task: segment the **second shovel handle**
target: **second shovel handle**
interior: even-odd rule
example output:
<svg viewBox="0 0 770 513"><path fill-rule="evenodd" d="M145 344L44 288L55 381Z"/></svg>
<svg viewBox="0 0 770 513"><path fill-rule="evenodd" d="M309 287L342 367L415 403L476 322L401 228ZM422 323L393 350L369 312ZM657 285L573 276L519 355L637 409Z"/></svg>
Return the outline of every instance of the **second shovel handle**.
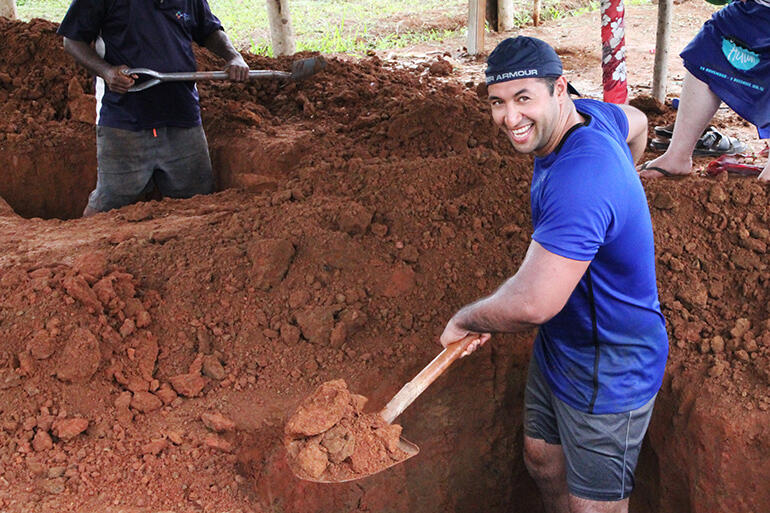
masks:
<svg viewBox="0 0 770 513"><path fill-rule="evenodd" d="M251 79L261 79L259 78L275 79L279 78L288 79L292 77L290 72L267 70L250 70L248 76ZM197 80L205 80L210 79L219 80L230 79L227 71L207 71L205 72L196 72L192 74L192 79Z"/></svg>
<svg viewBox="0 0 770 513"><path fill-rule="evenodd" d="M229 74L225 71L208 71L186 72L158 72L144 68L130 68L122 70L122 73L129 75L135 74L148 76L159 80L162 82L183 81L206 80L222 80L229 79ZM269 70L250 70L248 76L251 79L288 79L293 75L289 72Z"/></svg>
<svg viewBox="0 0 770 513"><path fill-rule="evenodd" d="M438 355L394 396L379 414L389 425L397 417L439 376L457 359L473 341L479 338L479 334L471 334L457 342L447 345L443 351Z"/></svg>

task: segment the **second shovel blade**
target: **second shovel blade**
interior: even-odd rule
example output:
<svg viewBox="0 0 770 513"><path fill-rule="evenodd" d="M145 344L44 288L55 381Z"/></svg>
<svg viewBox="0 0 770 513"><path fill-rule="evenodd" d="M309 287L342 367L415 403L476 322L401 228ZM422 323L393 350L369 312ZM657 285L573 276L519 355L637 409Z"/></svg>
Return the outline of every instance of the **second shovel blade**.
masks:
<svg viewBox="0 0 770 513"><path fill-rule="evenodd" d="M291 78L294 80L302 80L309 77L322 70L326 67L326 61L321 57L313 57L309 58L303 59L296 61L292 64Z"/></svg>

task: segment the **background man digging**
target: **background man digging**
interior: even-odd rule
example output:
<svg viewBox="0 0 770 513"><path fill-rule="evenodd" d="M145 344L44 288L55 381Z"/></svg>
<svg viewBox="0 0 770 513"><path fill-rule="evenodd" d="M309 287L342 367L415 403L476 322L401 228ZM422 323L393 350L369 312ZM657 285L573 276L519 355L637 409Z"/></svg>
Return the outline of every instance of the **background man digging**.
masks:
<svg viewBox="0 0 770 513"><path fill-rule="evenodd" d="M98 172L96 189L91 193L83 215L87 216L133 203L155 184L164 196L182 198L213 192L213 177L206 139L201 124L198 92L194 82L164 83L140 92L127 93L136 78L123 74L123 69L143 67L162 72L196 71L196 64L191 42L204 46L227 61L225 69L232 80L245 80L248 76L248 66L226 36L219 21L211 12L206 0L74 0L57 32L64 36L64 48L77 62L96 75L97 119L97 150Z"/></svg>

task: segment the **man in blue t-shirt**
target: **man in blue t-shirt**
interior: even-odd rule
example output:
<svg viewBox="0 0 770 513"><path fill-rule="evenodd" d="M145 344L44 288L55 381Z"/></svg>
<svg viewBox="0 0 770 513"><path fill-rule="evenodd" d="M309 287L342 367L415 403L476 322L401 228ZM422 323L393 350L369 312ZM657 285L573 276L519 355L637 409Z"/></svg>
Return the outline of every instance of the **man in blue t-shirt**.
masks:
<svg viewBox="0 0 770 513"><path fill-rule="evenodd" d="M225 69L230 79L240 81L248 78L249 67L224 32L219 21L211 12L206 0L73 0L57 32L64 37L64 48L80 64L96 76L97 120L97 184L89 199L84 216L121 207L136 201L155 185L163 196L183 198L213 192L213 178L207 143L201 124L198 92L194 82L166 82L139 92L127 92L139 77L126 75L123 71L130 68L147 68L161 72L189 72L197 70L191 42L205 47L226 61Z"/></svg>
<svg viewBox="0 0 770 513"><path fill-rule="evenodd" d="M504 131L517 151L536 155L531 190L531 205L534 230L530 247L518 271L490 295L460 309L447 324L440 341L445 346L472 334L479 334L463 353L467 355L489 339L492 332L513 332L538 327L525 395L525 463L540 488L546 512L625 512L634 481L633 474L668 355L668 341L657 293L652 226L646 196L632 163L642 155L646 142L647 118L634 107L570 98L574 91L562 75L562 63L553 49L541 40L522 36L502 41L489 56L486 77L493 120Z"/></svg>

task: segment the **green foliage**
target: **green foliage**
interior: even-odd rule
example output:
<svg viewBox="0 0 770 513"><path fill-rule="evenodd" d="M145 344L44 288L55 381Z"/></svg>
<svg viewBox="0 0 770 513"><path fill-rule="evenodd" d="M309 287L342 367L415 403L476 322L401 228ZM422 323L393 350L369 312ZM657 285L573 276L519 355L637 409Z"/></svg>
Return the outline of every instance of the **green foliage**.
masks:
<svg viewBox="0 0 770 513"><path fill-rule="evenodd" d="M420 41L433 41L444 37L452 31L430 27L406 32L399 30L399 22L410 17L419 19L426 15L439 20L462 16L467 10L467 0L424 0L418 3L411 0L295 0L290 2L290 13L298 51L307 50L325 53L343 53L360 54L368 50L402 46ZM212 10L220 19L237 46L261 55L272 55L272 49L265 0L209 0Z"/></svg>
<svg viewBox="0 0 770 513"><path fill-rule="evenodd" d="M20 19L27 20L34 18L44 18L53 21L61 21L70 4L70 0L16 0L17 9L17 13Z"/></svg>
<svg viewBox="0 0 770 513"><path fill-rule="evenodd" d="M249 52L255 55L260 55L265 56L272 57L273 55L272 45L264 42L257 42L251 39L248 49Z"/></svg>

